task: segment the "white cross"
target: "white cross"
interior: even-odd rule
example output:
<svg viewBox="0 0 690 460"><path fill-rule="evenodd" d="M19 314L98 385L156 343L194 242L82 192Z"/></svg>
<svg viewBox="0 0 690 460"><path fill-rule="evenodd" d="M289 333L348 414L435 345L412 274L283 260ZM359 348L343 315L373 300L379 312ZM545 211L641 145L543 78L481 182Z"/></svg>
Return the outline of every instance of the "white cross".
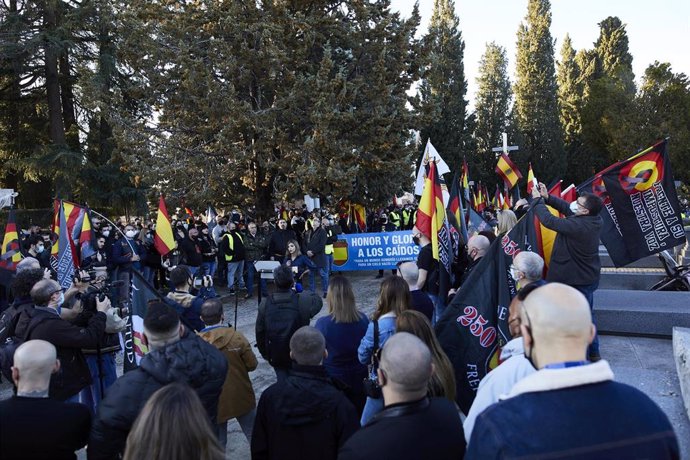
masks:
<svg viewBox="0 0 690 460"><path fill-rule="evenodd" d="M507 133L504 132L502 133L503 145L498 147L492 148L492 152L500 152L504 153L508 156L510 151L516 151L518 150L518 146L508 146L508 138Z"/></svg>

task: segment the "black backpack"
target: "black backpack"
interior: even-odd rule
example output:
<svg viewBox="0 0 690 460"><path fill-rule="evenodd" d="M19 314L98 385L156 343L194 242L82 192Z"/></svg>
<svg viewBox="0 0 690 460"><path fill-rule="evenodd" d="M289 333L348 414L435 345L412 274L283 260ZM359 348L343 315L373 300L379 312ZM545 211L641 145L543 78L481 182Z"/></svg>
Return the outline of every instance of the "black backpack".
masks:
<svg viewBox="0 0 690 460"><path fill-rule="evenodd" d="M25 333L20 337L15 334L15 330L22 310L15 310L15 314L7 319L3 316L6 320L1 333L4 339L0 343L0 371L11 383L12 379L12 370L14 353L19 346L29 339L31 334L38 324L42 322L46 319L45 315L36 316L31 318Z"/></svg>
<svg viewBox="0 0 690 460"><path fill-rule="evenodd" d="M266 347L269 363L274 367L286 368L291 366L290 351L289 343L291 338L295 331L304 325L304 320L299 308L299 299L296 293L292 293L290 300L285 302L276 303L273 294L269 296L265 310L266 336Z"/></svg>

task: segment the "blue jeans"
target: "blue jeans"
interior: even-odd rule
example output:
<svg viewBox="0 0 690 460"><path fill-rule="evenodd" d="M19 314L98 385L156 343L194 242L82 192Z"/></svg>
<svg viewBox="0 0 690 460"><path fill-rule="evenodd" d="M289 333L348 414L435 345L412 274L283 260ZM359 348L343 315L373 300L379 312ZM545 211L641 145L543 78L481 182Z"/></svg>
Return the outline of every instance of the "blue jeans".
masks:
<svg viewBox="0 0 690 460"><path fill-rule="evenodd" d="M327 272L330 276L332 269L334 258L333 254L326 254L327 262L327 267L326 265Z"/></svg>
<svg viewBox="0 0 690 460"><path fill-rule="evenodd" d="M227 267L227 276L228 286L231 290L233 288L236 278L238 278L239 288L244 288L245 286L243 275L244 265L244 261L239 261L237 262L228 262Z"/></svg>
<svg viewBox="0 0 690 460"><path fill-rule="evenodd" d="M577 285L571 286L581 292L585 296L589 304L592 315L592 323L596 326L593 313L593 295L599 284L598 279L596 282L588 285ZM599 355L599 346L598 333L597 331L592 342L588 348L588 355Z"/></svg>
<svg viewBox="0 0 690 460"><path fill-rule="evenodd" d="M215 275L217 263L218 262L214 261L212 262L203 262L201 266L205 274L206 274L212 277Z"/></svg>
<svg viewBox="0 0 690 460"><path fill-rule="evenodd" d="M434 315L432 323L435 325L438 321L445 310L446 306L445 304L438 295L427 293L428 297L431 299L434 306Z"/></svg>
<svg viewBox="0 0 690 460"><path fill-rule="evenodd" d="M95 415L98 406L103 397L101 390L101 385L99 379L99 368L97 355L90 355L84 355L92 378L92 383L81 391L80 396L81 402L90 408L92 415ZM117 380L115 353L111 352L101 354L101 370L103 382L103 388L105 391Z"/></svg>
<svg viewBox="0 0 690 460"><path fill-rule="evenodd" d="M383 397L376 399L367 397L363 412L361 417L360 424L363 426L375 415L383 410L384 406L384 401Z"/></svg>
<svg viewBox="0 0 690 460"><path fill-rule="evenodd" d="M259 275L259 283L261 291L261 295L264 297L268 297L268 292L267 287L266 280L260 278L260 274L256 270L254 264L255 261L247 261L247 280L246 285L248 294L253 296L254 288L254 279L256 275Z"/></svg>
<svg viewBox="0 0 690 460"><path fill-rule="evenodd" d="M148 266L144 266L142 270L142 275L152 286L154 283L154 274L155 268Z"/></svg>
<svg viewBox="0 0 690 460"><path fill-rule="evenodd" d="M326 295L328 287L329 273L327 268L317 268L315 269L310 269L309 273L310 287L311 292L315 292L315 271L318 271L319 275L321 279L322 291Z"/></svg>

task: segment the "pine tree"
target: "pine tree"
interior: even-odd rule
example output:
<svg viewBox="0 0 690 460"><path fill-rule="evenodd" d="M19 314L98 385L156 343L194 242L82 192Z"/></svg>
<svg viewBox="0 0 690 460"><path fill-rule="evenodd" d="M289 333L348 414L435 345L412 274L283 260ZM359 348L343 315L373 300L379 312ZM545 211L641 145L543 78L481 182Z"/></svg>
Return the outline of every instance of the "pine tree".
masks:
<svg viewBox="0 0 690 460"><path fill-rule="evenodd" d="M421 117L421 127L420 132L423 146L429 138L446 162L455 170L461 165L463 154L467 153L467 143L471 133L467 129L466 123L467 113L467 83L465 79L463 58L465 46L459 26L459 20L455 13L455 5L453 0L435 0L428 33L423 40L426 58L425 69L420 87L421 100L418 107Z"/></svg>
<svg viewBox="0 0 690 460"><path fill-rule="evenodd" d="M554 44L549 30L551 22L550 2L546 0L529 0L527 14L517 33L517 62L516 66L517 80L514 87L516 124L518 129L520 150L516 156L520 167L526 167L526 162L531 161L536 173L546 180L558 179L566 168L559 117L554 59Z"/></svg>
<svg viewBox="0 0 690 460"><path fill-rule="evenodd" d="M476 153L472 162L476 168L477 174L477 179L488 185L492 190L497 178L494 172L497 157L491 149L502 143L502 133L508 130L512 94L510 81L507 71L508 62L505 49L493 42L486 45L486 50L479 63L479 75L477 79L478 88L475 113L476 121L474 136L476 143Z"/></svg>
<svg viewBox="0 0 690 460"><path fill-rule="evenodd" d="M558 64L558 73L557 77L558 85L558 94L560 115L560 119L563 130L565 144L568 146L577 140L582 128L579 113L579 109L582 102L582 85L580 81L580 70L575 58L576 53L572 46L571 38L566 34L561 50L561 60Z"/></svg>

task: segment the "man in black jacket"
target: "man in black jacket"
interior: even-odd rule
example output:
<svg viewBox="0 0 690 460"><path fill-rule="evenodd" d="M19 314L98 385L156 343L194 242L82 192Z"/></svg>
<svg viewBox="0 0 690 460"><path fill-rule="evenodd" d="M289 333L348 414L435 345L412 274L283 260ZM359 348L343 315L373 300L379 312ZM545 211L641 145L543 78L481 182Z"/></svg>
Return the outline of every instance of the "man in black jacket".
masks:
<svg viewBox="0 0 690 460"><path fill-rule="evenodd" d="M92 429L88 449L88 459L115 459L123 452L128 434L139 413L149 398L155 391L172 382L182 382L187 384L197 392L211 421L215 426L218 402L227 371L227 361L221 352L181 325L178 315L173 307L161 302L150 304L144 321L144 331L150 352L144 356L138 368L121 376L109 390L102 402Z"/></svg>
<svg viewBox="0 0 690 460"><path fill-rule="evenodd" d="M90 412L86 406L78 403L68 403L49 399L49 384L52 374L59 372L60 366L54 345L42 340L31 340L20 345L14 353L13 380L17 387L17 394L6 400L0 402L0 458L17 460L45 458L56 459L76 459L75 451L80 449L87 443L91 419Z"/></svg>
<svg viewBox="0 0 690 460"><path fill-rule="evenodd" d="M257 346L263 358L267 360L274 368L278 380L284 380L291 365L289 357L289 340L296 330L303 326L309 325L310 319L319 312L323 304L323 300L314 293L303 292L298 294L293 290L294 282L291 268L283 264L272 271L277 291L265 298L259 306L255 328Z"/></svg>
<svg viewBox="0 0 690 460"><path fill-rule="evenodd" d="M321 222L320 218L316 217L311 221L312 229L309 233L309 237L306 246L306 251L307 255L317 267L321 280L323 298L326 298L328 286L328 279L329 275L327 267L327 257L325 253L325 248L327 240L327 233L321 226ZM315 292L314 272L310 272L311 291Z"/></svg>
<svg viewBox="0 0 690 460"><path fill-rule="evenodd" d="M296 331L290 341L290 354L296 363L290 371L285 381L274 384L264 391L258 405L256 419L251 442L252 459L311 460L321 460L336 459L338 450L344 443L359 427L358 416L355 408L330 378L322 364L326 354L324 336L313 327L305 326Z"/></svg>
<svg viewBox="0 0 690 460"><path fill-rule="evenodd" d="M603 206L602 200L596 195L584 192L575 202L569 203L555 196L550 196L545 185L539 182L539 187L533 189L532 196L537 199L532 205L542 225L557 232L550 260L546 281L562 283L573 287L582 293L587 299L592 310L593 306L593 295L599 284L600 275L599 242L603 221L599 214ZM598 336L595 336L587 354L591 362L600 360ZM551 206L566 217L560 218L551 214L545 205Z"/></svg>
<svg viewBox="0 0 690 460"><path fill-rule="evenodd" d="M345 443L339 454L339 460L362 459L431 459L438 460L463 458L465 451L465 440L458 411L454 404L444 398L427 398L428 381L434 371L429 348L418 338L409 333L401 332L393 335L384 345L379 368L377 372L385 403L385 409L373 417Z"/></svg>
<svg viewBox="0 0 690 460"><path fill-rule="evenodd" d="M57 400L77 402L79 392L91 383L91 374L82 352L84 348L96 348L104 335L106 323L106 312L110 307L110 300L96 301L97 312L90 318L86 327L77 327L59 316L65 297L63 290L57 282L47 279L35 284L31 291L31 295L35 308L24 311L18 321L15 331L16 336L29 340L44 340L54 345L57 350L57 356L62 364L59 372L52 376L50 384L50 397Z"/></svg>
<svg viewBox="0 0 690 460"><path fill-rule="evenodd" d="M278 261L282 263L284 260L287 248L288 241L297 239L295 232L291 229L287 229L287 221L281 218L278 222L278 229L271 234L269 244L269 255L271 260Z"/></svg>

